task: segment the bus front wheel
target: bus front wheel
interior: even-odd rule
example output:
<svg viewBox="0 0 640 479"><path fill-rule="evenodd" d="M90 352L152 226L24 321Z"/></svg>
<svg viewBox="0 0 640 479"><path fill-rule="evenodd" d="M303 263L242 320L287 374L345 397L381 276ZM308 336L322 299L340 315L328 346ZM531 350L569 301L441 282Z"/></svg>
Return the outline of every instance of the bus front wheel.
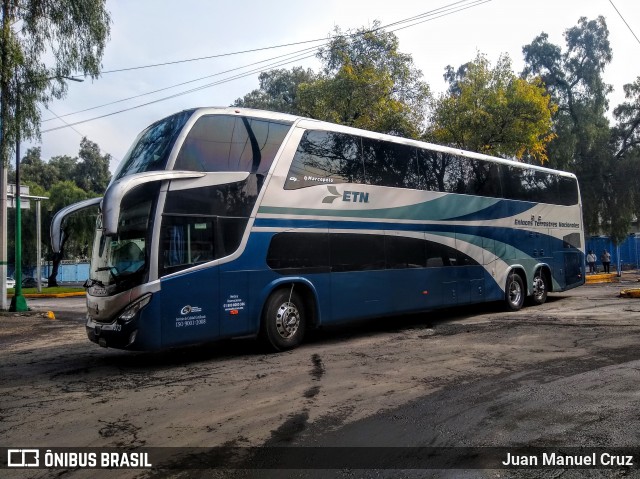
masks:
<svg viewBox="0 0 640 479"><path fill-rule="evenodd" d="M303 338L306 325L305 306L301 296L296 293L291 287L284 289L280 289L271 294L266 303L263 313L261 330L260 334L262 342L272 351L283 351L294 348L300 344Z"/></svg>
<svg viewBox="0 0 640 479"><path fill-rule="evenodd" d="M511 273L508 275L505 293L505 297L507 309L511 311L517 311L521 309L524 303L525 297L524 282L518 273Z"/></svg>

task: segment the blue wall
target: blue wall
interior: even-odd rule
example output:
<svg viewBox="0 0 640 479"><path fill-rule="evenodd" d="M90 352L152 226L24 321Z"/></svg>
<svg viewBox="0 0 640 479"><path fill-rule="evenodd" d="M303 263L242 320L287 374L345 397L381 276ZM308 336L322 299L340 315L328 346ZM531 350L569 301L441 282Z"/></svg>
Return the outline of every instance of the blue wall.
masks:
<svg viewBox="0 0 640 479"><path fill-rule="evenodd" d="M58 271L57 280L60 283L84 283L89 277L89 262L80 262L82 263L61 264ZM50 274L52 266L51 264L46 264L41 267L42 278L47 278ZM32 267L23 269L23 277L31 276L35 277L36 271L35 267ZM13 271L8 274L13 276Z"/></svg>
<svg viewBox="0 0 640 479"><path fill-rule="evenodd" d="M586 239L586 253L592 250L596 253L598 270L602 272L602 264L600 260L600 256L605 249L611 253L611 271L617 270L618 260L618 252L622 265L622 270L636 269L640 269L640 234L633 234L628 236L626 240L617 247L613 243L607 236L594 236Z"/></svg>

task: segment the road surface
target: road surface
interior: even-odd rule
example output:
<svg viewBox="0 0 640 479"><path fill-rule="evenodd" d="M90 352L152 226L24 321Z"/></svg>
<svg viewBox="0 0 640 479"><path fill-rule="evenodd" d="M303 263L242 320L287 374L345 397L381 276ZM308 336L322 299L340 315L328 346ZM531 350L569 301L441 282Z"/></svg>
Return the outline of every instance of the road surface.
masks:
<svg viewBox="0 0 640 479"><path fill-rule="evenodd" d="M290 446L359 447L473 447L477 446L640 447L640 299L619 298L620 284L597 284L549 296L547 304L506 313L498 303L381 320L316 332L296 351L265 355L253 340L234 340L155 353L135 353L101 348L85 339L82 298L30 301L31 308L56 312L55 321L40 317L0 317L0 447L117 447L129 450L151 447L282 447L285 452ZM207 449L167 450L160 467L143 470L38 469L29 471L3 470L3 477L345 477L613 477L632 477L638 470L623 467L605 470L484 470L396 471L383 468L368 471L345 468L306 471L204 470L197 465L207 461Z"/></svg>

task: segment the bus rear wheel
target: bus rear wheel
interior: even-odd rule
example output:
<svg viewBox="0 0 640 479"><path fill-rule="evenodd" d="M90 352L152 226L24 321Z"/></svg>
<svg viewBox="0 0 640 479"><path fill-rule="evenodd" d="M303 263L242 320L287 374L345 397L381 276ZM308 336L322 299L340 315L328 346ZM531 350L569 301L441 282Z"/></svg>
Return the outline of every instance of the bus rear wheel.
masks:
<svg viewBox="0 0 640 479"><path fill-rule="evenodd" d="M266 303L263 312L260 338L265 346L272 351L285 351L296 347L302 342L306 326L305 306L301 297L291 288L277 290L271 294Z"/></svg>
<svg viewBox="0 0 640 479"><path fill-rule="evenodd" d="M506 306L509 311L518 311L523 307L525 296L524 284L522 279L518 273L511 273L508 275L505 292L505 298Z"/></svg>
<svg viewBox="0 0 640 479"><path fill-rule="evenodd" d="M542 271L538 271L535 276L533 282L533 294L531 299L531 303L535 305L540 305L546 302L548 290L546 275Z"/></svg>

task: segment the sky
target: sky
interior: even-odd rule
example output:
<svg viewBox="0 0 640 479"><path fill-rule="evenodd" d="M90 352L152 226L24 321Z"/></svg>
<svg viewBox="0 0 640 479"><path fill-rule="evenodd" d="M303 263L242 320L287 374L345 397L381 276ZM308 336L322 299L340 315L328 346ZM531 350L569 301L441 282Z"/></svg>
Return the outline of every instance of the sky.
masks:
<svg viewBox="0 0 640 479"><path fill-rule="evenodd" d="M640 42L634 36L640 37L640 2L636 0L444 0L324 0L312 3L287 0L179 0L106 0L112 20L111 34L102 63L102 75L97 79L86 79L83 83L69 82L68 96L50 104L42 112L42 141L22 144L23 155L29 147L40 146L45 161L56 155L77 156L81 139L85 136L112 156L111 169L113 173L140 131L159 119L184 109L201 106L227 106L258 86L258 75L277 61L290 61L279 68L305 67L320 70L312 50L299 51L322 45L337 26L344 32L370 26L377 20L386 25L429 12L440 12L427 17L428 21L395 31L401 53L410 54L434 94L438 95L447 88L442 76L447 65L458 66L474 59L478 52L485 54L494 66L501 54L507 53L512 59L514 72L519 73L523 67L522 48L542 32L549 34L549 41L564 48L564 31L576 25L580 17L594 19L601 15L606 18L613 58L605 71L605 81L615 89L609 96L610 110L624 101L623 85L635 81L640 75ZM187 62L180 61L300 42L317 41L286 47ZM181 62L162 66L135 68L171 62ZM178 95L194 88L199 91Z"/></svg>

